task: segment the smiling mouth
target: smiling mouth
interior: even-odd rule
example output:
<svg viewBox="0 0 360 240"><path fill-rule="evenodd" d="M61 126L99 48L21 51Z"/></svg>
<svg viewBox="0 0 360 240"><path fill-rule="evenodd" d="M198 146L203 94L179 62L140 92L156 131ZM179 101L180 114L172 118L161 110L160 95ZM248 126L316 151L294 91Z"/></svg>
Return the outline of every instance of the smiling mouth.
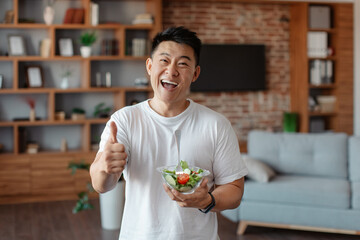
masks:
<svg viewBox="0 0 360 240"><path fill-rule="evenodd" d="M162 80L161 83L163 87L169 90L176 88L178 85L178 83L173 82L166 80Z"/></svg>

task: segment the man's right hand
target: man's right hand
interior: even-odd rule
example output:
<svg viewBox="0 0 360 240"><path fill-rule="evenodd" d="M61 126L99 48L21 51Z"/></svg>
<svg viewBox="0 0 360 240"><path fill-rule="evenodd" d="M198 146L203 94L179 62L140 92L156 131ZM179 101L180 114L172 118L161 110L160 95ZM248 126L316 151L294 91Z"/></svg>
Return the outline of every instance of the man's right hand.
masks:
<svg viewBox="0 0 360 240"><path fill-rule="evenodd" d="M105 146L100 158L101 166L101 170L108 174L117 174L122 173L125 167L126 163L127 154L126 154L124 145L117 142L117 127L114 121L110 122L110 135L108 140Z"/></svg>
<svg viewBox="0 0 360 240"><path fill-rule="evenodd" d="M100 193L104 193L110 190L115 186L119 179L125 167L126 163L127 154L126 154L124 145L117 142L117 127L115 122L110 122L110 133L109 138L104 147L104 150L96 155L95 159L90 168L90 174L93 188Z"/></svg>

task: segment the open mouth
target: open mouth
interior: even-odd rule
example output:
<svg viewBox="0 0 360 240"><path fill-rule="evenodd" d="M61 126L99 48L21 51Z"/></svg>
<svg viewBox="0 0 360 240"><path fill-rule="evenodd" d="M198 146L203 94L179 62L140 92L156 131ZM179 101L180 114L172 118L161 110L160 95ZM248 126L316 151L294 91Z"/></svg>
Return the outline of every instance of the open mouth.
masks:
<svg viewBox="0 0 360 240"><path fill-rule="evenodd" d="M163 87L169 90L176 88L178 85L178 83L173 82L166 80L162 80L161 83Z"/></svg>

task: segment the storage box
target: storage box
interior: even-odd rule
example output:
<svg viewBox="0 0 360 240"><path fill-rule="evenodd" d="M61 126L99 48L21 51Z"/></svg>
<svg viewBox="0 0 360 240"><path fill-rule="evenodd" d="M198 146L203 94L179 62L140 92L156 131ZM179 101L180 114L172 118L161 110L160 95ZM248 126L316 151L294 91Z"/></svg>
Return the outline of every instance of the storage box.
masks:
<svg viewBox="0 0 360 240"><path fill-rule="evenodd" d="M331 28L331 11L330 6L310 6L309 9L309 28L312 29L318 28L327 29Z"/></svg>
<svg viewBox="0 0 360 240"><path fill-rule="evenodd" d="M336 97L334 96L318 96L317 99L318 103L320 107L320 112L334 112L335 108Z"/></svg>

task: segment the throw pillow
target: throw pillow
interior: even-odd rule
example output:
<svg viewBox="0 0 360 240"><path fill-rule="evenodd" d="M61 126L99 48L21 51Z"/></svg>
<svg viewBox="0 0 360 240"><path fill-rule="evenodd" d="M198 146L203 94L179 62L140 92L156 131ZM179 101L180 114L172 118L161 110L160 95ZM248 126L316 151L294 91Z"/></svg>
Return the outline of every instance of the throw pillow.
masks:
<svg viewBox="0 0 360 240"><path fill-rule="evenodd" d="M247 155L242 156L245 162L248 169L248 173L247 177L255 181L260 182L269 182L270 179L276 175L275 171L269 166L263 162L257 159L255 159Z"/></svg>

